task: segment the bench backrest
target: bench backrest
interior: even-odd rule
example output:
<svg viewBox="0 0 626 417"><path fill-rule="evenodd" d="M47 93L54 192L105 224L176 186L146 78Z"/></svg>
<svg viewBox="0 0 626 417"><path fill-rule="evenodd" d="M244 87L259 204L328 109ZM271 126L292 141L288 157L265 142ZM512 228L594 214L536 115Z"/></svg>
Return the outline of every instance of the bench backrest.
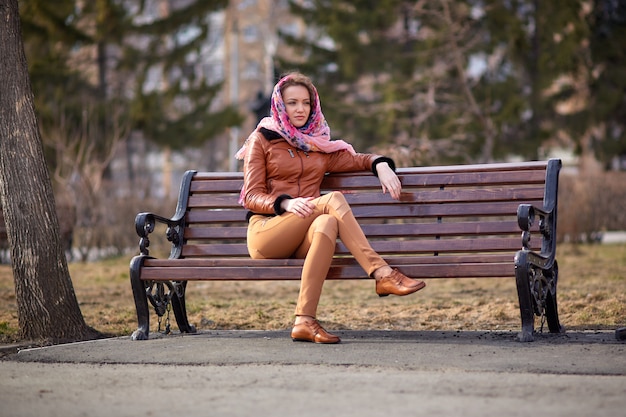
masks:
<svg viewBox="0 0 626 417"><path fill-rule="evenodd" d="M535 162L408 168L398 169L398 175L403 185L402 201L395 201L381 191L379 180L369 172L333 174L326 177L323 183L323 190L341 190L345 195L374 249L385 257L396 256L408 257L461 256L472 254L476 262L486 261L495 254L511 263L515 253L522 245L516 214L521 202L544 208L544 201L554 200L558 181L558 166L548 175L549 161ZM188 171L183 179L177 213L185 216L184 239L181 258L203 257L249 257L245 243L246 233L245 209L237 203L243 179L242 173L217 173ZM342 255L347 253L346 248L338 241L336 253ZM531 247L541 247L541 241L531 242ZM546 184L547 179L555 184Z"/></svg>

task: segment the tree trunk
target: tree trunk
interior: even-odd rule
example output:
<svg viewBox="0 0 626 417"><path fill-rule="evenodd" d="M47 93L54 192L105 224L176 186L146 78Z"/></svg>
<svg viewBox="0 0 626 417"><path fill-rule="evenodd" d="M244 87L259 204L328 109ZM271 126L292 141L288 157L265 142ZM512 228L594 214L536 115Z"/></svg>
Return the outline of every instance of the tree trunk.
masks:
<svg viewBox="0 0 626 417"><path fill-rule="evenodd" d="M75 295L59 233L59 224L55 208L51 182L44 157L41 139L34 108L34 102L22 40L17 0L0 0L0 77L0 201L5 219L14 277L20 332L22 338L28 340L45 340L53 342L82 340L97 337L98 333L86 325Z"/></svg>

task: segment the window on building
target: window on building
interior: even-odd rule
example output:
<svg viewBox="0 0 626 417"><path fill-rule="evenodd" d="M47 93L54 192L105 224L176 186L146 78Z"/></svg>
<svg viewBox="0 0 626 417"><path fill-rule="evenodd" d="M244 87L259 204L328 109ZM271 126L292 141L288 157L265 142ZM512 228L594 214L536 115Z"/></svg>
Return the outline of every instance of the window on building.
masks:
<svg viewBox="0 0 626 417"><path fill-rule="evenodd" d="M259 63L255 61L248 61L245 66L243 70L241 75L242 79L250 80L253 79L258 79L260 76L261 72Z"/></svg>
<svg viewBox="0 0 626 417"><path fill-rule="evenodd" d="M208 62L203 65L203 70L205 78L209 84L215 84L224 80L224 67L222 62L215 61L213 62Z"/></svg>
<svg viewBox="0 0 626 417"><path fill-rule="evenodd" d="M258 27L254 25L250 25L243 28L242 35L244 41L249 43L257 41L259 37L258 32Z"/></svg>
<svg viewBox="0 0 626 417"><path fill-rule="evenodd" d="M300 35L299 25L295 22L293 22L283 25L279 28L280 32L286 35L295 37L299 35Z"/></svg>
<svg viewBox="0 0 626 417"><path fill-rule="evenodd" d="M237 7L238 7L239 10L244 10L248 8L248 7L252 7L257 5L257 0L242 0Z"/></svg>

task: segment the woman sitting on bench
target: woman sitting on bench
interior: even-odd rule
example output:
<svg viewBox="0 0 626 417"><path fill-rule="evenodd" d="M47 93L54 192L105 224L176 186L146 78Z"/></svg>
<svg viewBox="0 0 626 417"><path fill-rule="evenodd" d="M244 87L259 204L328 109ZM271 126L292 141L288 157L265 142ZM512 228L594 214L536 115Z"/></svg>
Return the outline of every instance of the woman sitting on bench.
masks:
<svg viewBox="0 0 626 417"><path fill-rule="evenodd" d="M249 210L247 240L248 251L253 259L304 258L300 291L295 313L296 317L291 336L294 341L306 341L318 343L339 343L340 338L325 331L315 319L323 285L333 257L338 236L366 273L376 281L375 289L379 296L411 294L423 288L426 283L407 277L391 267L371 247L342 193L335 191L320 197L320 185L325 173L371 170L379 178L383 193L388 192L393 199L399 200L401 192L401 184L395 173L395 164L391 159L378 155L356 153L351 145L341 140L330 140L330 130L322 113L317 91L310 79L299 73L291 73L281 78L274 88L271 100L271 116L263 118L235 157L244 160L244 181L240 202Z"/></svg>

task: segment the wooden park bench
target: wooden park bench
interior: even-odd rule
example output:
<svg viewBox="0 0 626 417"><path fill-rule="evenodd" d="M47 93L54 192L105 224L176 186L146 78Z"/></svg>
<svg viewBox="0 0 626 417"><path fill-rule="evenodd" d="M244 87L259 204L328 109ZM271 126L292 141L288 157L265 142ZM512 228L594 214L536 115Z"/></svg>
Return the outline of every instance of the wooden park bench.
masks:
<svg viewBox="0 0 626 417"><path fill-rule="evenodd" d="M521 318L520 341L533 341L535 316L541 317L541 328L546 321L550 332L563 332L558 317L556 298L558 268L555 260L558 180L561 163L559 159L540 162L402 168L397 170L403 189L401 200L397 201L382 193L379 180L368 171L327 175L323 182L322 191L338 190L344 193L373 248L385 258L390 265L417 279L446 278L516 278ZM187 171L183 176L175 215L169 219L152 213L139 213L135 221L140 253L131 260L130 275L139 326L131 337L136 340L149 338L149 301L160 321L172 309L180 332L196 332L186 316L185 293L188 280L221 281L296 280L300 278L303 261L298 259L254 260L249 257L246 246L246 210L237 203L243 180L241 172L205 172ZM335 257L327 279L370 279L338 240ZM168 259L157 259L149 255L149 236L159 222L172 246Z"/></svg>

